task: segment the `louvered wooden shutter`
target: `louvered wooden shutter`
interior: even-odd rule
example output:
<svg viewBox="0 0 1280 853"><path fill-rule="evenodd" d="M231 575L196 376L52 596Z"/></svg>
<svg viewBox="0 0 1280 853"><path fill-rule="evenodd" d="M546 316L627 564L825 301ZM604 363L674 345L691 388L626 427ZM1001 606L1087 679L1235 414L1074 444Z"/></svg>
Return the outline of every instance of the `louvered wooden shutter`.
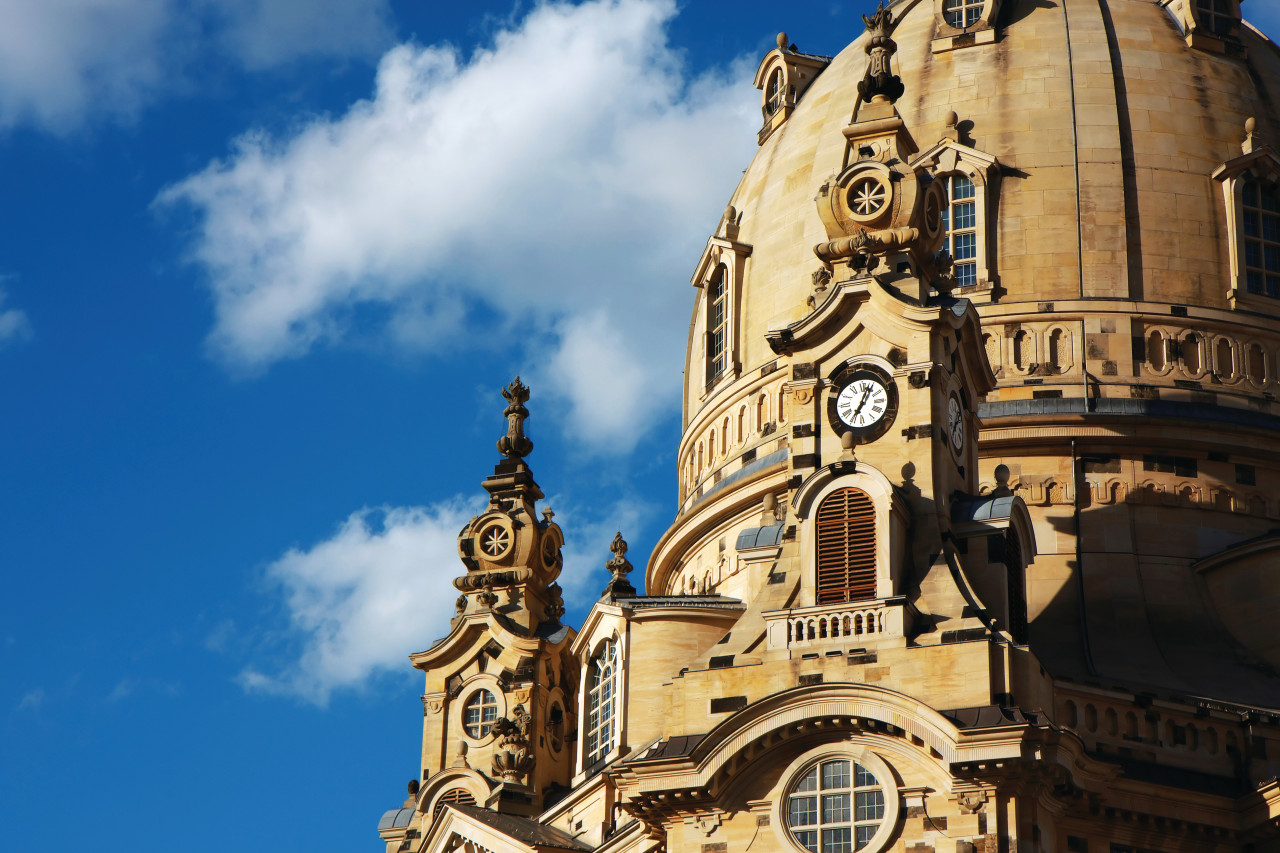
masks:
<svg viewBox="0 0 1280 853"><path fill-rule="evenodd" d="M836 491L824 499L817 512L817 602L821 604L876 598L876 521L874 505L867 494L857 489L847 488Z"/></svg>
<svg viewBox="0 0 1280 853"><path fill-rule="evenodd" d="M439 797L433 810L433 820L438 819L447 804L475 805L475 798L467 791L460 788L457 788L447 791Z"/></svg>

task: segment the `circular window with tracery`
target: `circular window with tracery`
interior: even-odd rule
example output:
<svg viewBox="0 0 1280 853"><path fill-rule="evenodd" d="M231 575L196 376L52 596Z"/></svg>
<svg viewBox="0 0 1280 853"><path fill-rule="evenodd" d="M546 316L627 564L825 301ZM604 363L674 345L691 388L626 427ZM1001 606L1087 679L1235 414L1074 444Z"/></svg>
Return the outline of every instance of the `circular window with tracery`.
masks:
<svg viewBox="0 0 1280 853"><path fill-rule="evenodd" d="M850 188L848 198L850 208L855 215L861 218L871 217L877 215L885 208L888 198L888 188L878 176L867 176L854 182Z"/></svg>
<svg viewBox="0 0 1280 853"><path fill-rule="evenodd" d="M505 524L498 522L486 526L480 533L478 538L481 551L490 558L502 557L510 548L512 544L512 534Z"/></svg>
<svg viewBox="0 0 1280 853"><path fill-rule="evenodd" d="M801 772L788 790L784 806L786 827L791 839L803 850L813 853L852 853L868 847L887 827L887 800L885 786L875 774L860 762L849 758L828 758L813 763Z"/></svg>

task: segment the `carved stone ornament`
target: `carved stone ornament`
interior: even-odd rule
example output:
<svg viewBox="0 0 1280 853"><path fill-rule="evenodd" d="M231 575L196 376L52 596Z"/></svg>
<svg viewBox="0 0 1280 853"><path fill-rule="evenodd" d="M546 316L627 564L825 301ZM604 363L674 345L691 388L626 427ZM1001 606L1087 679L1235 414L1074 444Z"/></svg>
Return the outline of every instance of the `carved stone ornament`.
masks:
<svg viewBox="0 0 1280 853"><path fill-rule="evenodd" d="M520 784L532 769L535 762L535 757L529 748L529 737L532 719L530 714L522 704L517 704L513 710L510 718L500 718L495 721L492 731L497 738L497 742L491 765L493 775L500 778L505 782Z"/></svg>
<svg viewBox="0 0 1280 853"><path fill-rule="evenodd" d="M503 397L509 402L503 413L508 421L508 432L497 442L497 450L509 459L523 458L532 452L533 442L523 434L523 421L529 417L529 410L523 405L529 400L529 388L523 384L517 376L509 386L502 391Z"/></svg>
<svg viewBox="0 0 1280 853"><path fill-rule="evenodd" d="M905 88L900 78L892 73L891 60L898 47L890 36L895 24L892 14L881 1L873 16L862 15L862 19L871 37L865 49L868 57L867 67L863 80L858 83L858 91L865 102L871 100L894 102L903 95Z"/></svg>
<svg viewBox="0 0 1280 853"><path fill-rule="evenodd" d="M813 397L813 390L810 388L798 388L793 391L793 397L796 403L800 405L806 405L812 401Z"/></svg>
<svg viewBox="0 0 1280 853"><path fill-rule="evenodd" d="M626 542L618 531L610 547L614 555L606 564L607 568L611 571L612 577L602 594L602 598L635 597L636 590L626 577L633 568L625 556L628 546Z"/></svg>

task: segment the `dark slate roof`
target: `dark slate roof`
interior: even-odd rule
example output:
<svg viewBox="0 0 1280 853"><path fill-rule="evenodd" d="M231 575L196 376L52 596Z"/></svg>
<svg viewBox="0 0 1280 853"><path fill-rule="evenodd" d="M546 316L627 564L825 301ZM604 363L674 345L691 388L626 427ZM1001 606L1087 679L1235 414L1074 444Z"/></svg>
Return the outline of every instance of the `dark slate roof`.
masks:
<svg viewBox="0 0 1280 853"><path fill-rule="evenodd" d="M784 447L764 456L758 458L726 476L712 486L700 497L694 502L695 506L737 481L773 465L783 463L787 460L789 451Z"/></svg>
<svg viewBox="0 0 1280 853"><path fill-rule="evenodd" d="M578 851L589 851L592 847L560 829L544 825L532 819L497 812L477 806L450 803L447 808L453 809L484 824L516 841L530 846L547 847Z"/></svg>
<svg viewBox="0 0 1280 853"><path fill-rule="evenodd" d="M1205 794L1236 798L1252 792L1253 786L1235 778L1212 775L1207 773L1134 760L1092 754L1097 760L1120 765L1123 777L1148 783L1173 787Z"/></svg>
<svg viewBox="0 0 1280 853"><path fill-rule="evenodd" d="M1005 520L1010 518L1016 497L1010 495L1004 496L989 496L969 497L954 502L952 506L952 521L956 523L969 522L989 522L995 520Z"/></svg>
<svg viewBox="0 0 1280 853"><path fill-rule="evenodd" d="M697 734L693 735L677 736L660 741L652 746L633 760L642 761L683 757L689 755L705 738L707 734Z"/></svg>
<svg viewBox="0 0 1280 853"><path fill-rule="evenodd" d="M758 527L746 528L740 532L735 544L736 550L742 550L765 546L775 546L781 543L785 526L783 522L779 522L773 525Z"/></svg>
<svg viewBox="0 0 1280 853"><path fill-rule="evenodd" d="M378 822L378 831L401 828L408 826L417 810L410 808L399 808L386 811Z"/></svg>
<svg viewBox="0 0 1280 853"><path fill-rule="evenodd" d="M737 608L742 606L742 600L713 594L701 595L634 596L617 599L616 604L634 609L639 609L651 607L714 607Z"/></svg>
<svg viewBox="0 0 1280 853"><path fill-rule="evenodd" d="M942 714L962 729L977 729L1013 725L1037 725L1039 721L1038 715L1025 713L1019 708L1004 708L994 705L988 705L943 711Z"/></svg>

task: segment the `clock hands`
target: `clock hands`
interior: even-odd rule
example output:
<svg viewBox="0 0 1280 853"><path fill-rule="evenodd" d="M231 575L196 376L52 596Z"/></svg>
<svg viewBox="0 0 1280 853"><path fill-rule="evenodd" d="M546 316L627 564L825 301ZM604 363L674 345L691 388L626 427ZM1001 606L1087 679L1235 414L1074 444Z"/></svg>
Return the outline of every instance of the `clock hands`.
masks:
<svg viewBox="0 0 1280 853"><path fill-rule="evenodd" d="M871 387L869 385L864 388L862 397L858 405L853 412L852 417L856 418L866 403L871 391Z"/></svg>

